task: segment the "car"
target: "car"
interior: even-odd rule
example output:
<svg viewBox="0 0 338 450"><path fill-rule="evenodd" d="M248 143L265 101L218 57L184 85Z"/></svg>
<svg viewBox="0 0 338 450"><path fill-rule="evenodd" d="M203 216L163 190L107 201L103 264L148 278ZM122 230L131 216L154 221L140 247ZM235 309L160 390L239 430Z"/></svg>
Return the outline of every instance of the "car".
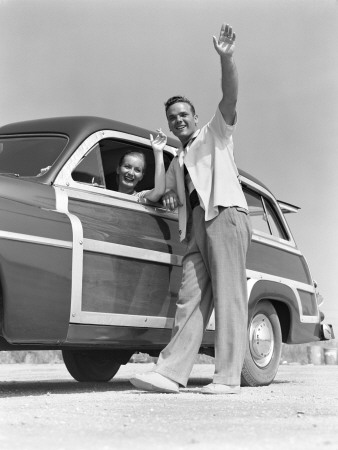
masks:
<svg viewBox="0 0 338 450"><path fill-rule="evenodd" d="M104 382L112 379L122 364L126 364L134 353L143 352L156 357L170 339L180 282L185 244L179 242L177 211L168 211L159 203L152 203L141 198L117 192L116 169L119 160L126 151L141 150L146 155L147 171L138 188L142 190L153 188L154 162L148 130L108 119L88 116L39 119L4 125L0 129L0 350L61 350L66 367L75 380ZM318 293L306 261L294 240L284 215L299 210L295 206L277 200L269 189L257 179L241 170L240 179L249 207L253 230L252 243L247 258L248 305L249 309L247 350L242 372L242 385L259 386L270 384L276 375L280 361L282 343L297 344L333 338L332 327L324 323L318 303ZM214 351L214 318L212 314L199 352L212 356ZM166 169L176 152L177 141L169 137L164 153Z"/></svg>

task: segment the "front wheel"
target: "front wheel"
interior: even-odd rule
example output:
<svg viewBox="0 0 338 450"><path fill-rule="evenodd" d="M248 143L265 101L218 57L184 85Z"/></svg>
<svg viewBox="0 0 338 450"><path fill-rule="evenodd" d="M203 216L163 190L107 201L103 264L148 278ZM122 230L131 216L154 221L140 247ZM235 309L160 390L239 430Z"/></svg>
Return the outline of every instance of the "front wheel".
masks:
<svg viewBox="0 0 338 450"><path fill-rule="evenodd" d="M74 379L80 382L107 382L116 374L122 364L126 364L134 352L126 351L102 350L77 350L63 349L62 351L63 359L67 369Z"/></svg>
<svg viewBox="0 0 338 450"><path fill-rule="evenodd" d="M279 319L275 309L269 301L262 301L257 304L249 323L248 332L248 343L241 376L241 386L260 386L269 385L275 377L279 366L282 347L282 337Z"/></svg>

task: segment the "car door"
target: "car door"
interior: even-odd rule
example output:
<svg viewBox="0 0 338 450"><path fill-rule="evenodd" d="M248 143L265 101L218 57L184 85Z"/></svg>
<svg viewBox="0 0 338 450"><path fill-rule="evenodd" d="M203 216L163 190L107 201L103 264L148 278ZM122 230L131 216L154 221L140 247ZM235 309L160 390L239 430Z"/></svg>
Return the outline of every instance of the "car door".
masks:
<svg viewBox="0 0 338 450"><path fill-rule="evenodd" d="M145 154L147 162L147 173L139 186L140 190L152 188L154 167L153 154L149 141L143 138L116 131L106 130L92 134L72 156L57 178L55 184L59 199L59 207L66 210L72 217L76 217L78 222L73 232L77 234L73 251L71 318L73 324L130 326L135 327L171 328L181 276L181 265L184 246L179 243L177 220L177 214L165 211L160 204L152 204L133 196L116 192L116 168L122 155L129 150L141 151ZM174 151L167 146L165 154L166 165L168 165Z"/></svg>

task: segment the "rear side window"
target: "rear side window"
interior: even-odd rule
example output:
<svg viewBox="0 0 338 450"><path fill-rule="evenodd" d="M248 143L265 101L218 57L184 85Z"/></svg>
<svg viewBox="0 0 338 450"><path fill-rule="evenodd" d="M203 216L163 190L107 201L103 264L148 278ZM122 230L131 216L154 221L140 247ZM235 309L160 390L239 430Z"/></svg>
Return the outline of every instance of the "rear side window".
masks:
<svg viewBox="0 0 338 450"><path fill-rule="evenodd" d="M67 138L60 136L26 136L24 137L17 137L0 139L0 173L13 174L21 176L39 176L46 172L53 164L59 156L67 144Z"/></svg>
<svg viewBox="0 0 338 450"><path fill-rule="evenodd" d="M284 229L278 216L278 215L270 202L270 201L265 198L263 198L264 203L268 221L270 229L271 234L282 239L288 239L287 234Z"/></svg>
<svg viewBox="0 0 338 450"><path fill-rule="evenodd" d="M251 221L253 229L260 231L267 234L270 234L270 232L267 219L267 215L263 206L262 199L260 195L251 191L246 190L248 189L243 189L248 204L250 216Z"/></svg>
<svg viewBox="0 0 338 450"><path fill-rule="evenodd" d="M288 240L288 235L281 221L277 212L269 199L256 192L252 191L246 187L242 187L249 207L250 217L253 229L277 238Z"/></svg>

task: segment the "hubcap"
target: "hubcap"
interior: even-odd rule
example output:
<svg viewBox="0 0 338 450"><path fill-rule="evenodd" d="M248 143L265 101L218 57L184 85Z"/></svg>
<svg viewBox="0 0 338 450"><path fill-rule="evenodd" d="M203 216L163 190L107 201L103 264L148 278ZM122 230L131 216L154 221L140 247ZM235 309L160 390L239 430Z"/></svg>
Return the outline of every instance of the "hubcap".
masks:
<svg viewBox="0 0 338 450"><path fill-rule="evenodd" d="M249 336L250 342L249 340L250 351L253 359L256 365L260 367L264 367L268 365L271 360L273 354L274 346L274 340L273 329L270 321L266 315L262 314L257 314L253 319L250 325Z"/></svg>

